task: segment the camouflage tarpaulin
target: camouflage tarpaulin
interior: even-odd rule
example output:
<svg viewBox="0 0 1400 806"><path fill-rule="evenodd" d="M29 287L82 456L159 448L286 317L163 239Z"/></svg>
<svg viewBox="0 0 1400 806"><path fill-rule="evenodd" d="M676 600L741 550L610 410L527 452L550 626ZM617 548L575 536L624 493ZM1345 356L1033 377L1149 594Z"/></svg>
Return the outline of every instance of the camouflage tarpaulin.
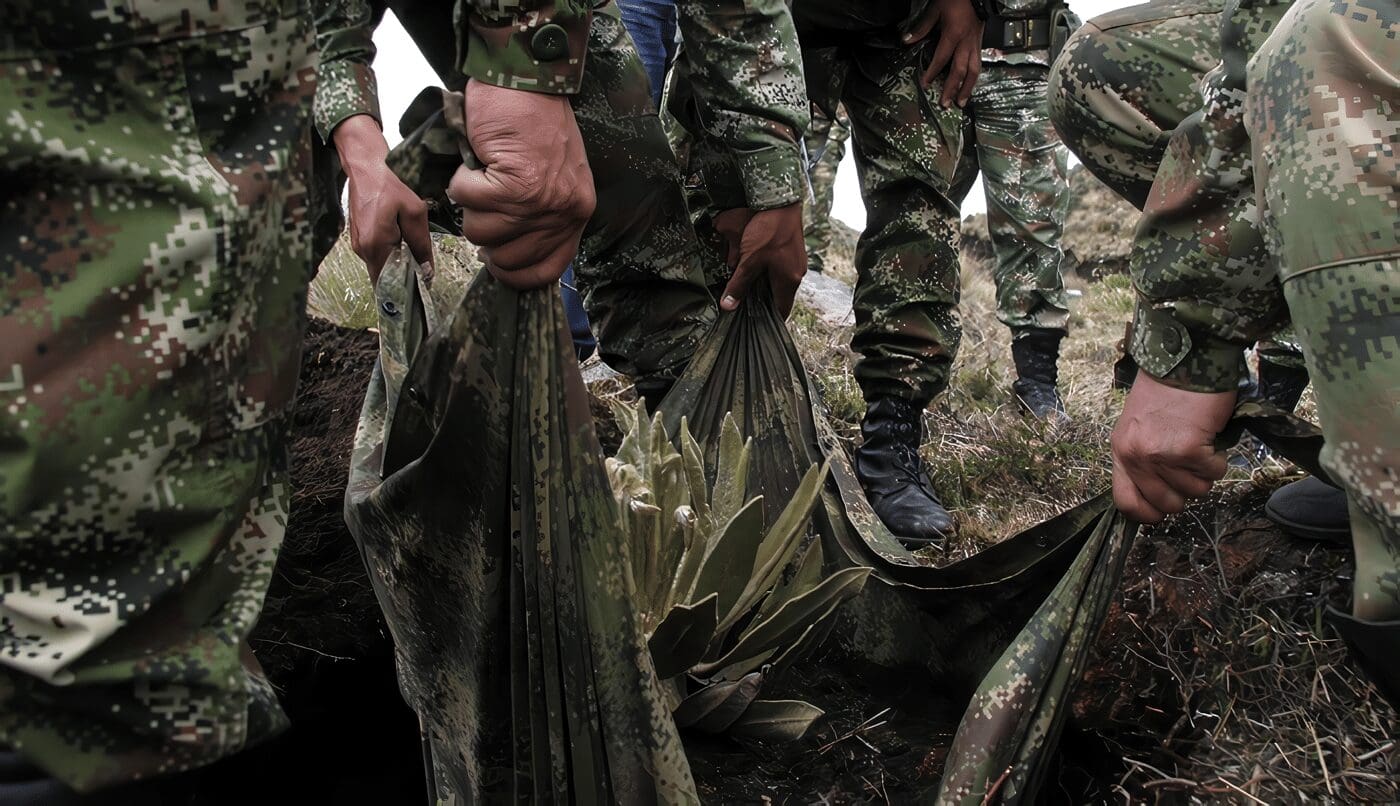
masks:
<svg viewBox="0 0 1400 806"><path fill-rule="evenodd" d="M754 294L735 312L722 314L711 337L700 347L687 371L659 407L669 431L676 434L683 416L700 444L714 448L726 413L733 412L743 431L754 436L749 489L771 501L785 501L808 466L830 460L831 472L812 520L828 565L837 568L866 566L874 569L862 593L846 605L838 638L854 655L885 667L912 667L925 670L953 696L968 694L1058 581L1090 535L1096 517L1109 507L1103 496L965 560L940 567L904 548L870 509L842 445L821 414L818 399L787 331L764 292Z"/></svg>
<svg viewBox="0 0 1400 806"><path fill-rule="evenodd" d="M421 293L407 259L401 254L385 270L377 292L381 324L381 359L369 385L353 454L345 511L396 643L402 692L420 717L436 801L450 803L513 800L543 803L697 802L691 774L638 627L614 505L563 311L553 288L518 294L481 272L453 313L429 335Z"/></svg>
<svg viewBox="0 0 1400 806"><path fill-rule="evenodd" d="M1073 685L1080 679L1095 639L1118 589L1125 559L1138 527L1112 508L1099 515L1093 532L1068 571L983 680L964 715L948 755L937 802L964 805L1033 802L1043 780L1068 713ZM1317 427L1268 405L1252 402L1240 404L1230 427L1221 439L1222 446L1235 444L1242 430L1248 430L1274 451L1315 472L1323 437Z"/></svg>

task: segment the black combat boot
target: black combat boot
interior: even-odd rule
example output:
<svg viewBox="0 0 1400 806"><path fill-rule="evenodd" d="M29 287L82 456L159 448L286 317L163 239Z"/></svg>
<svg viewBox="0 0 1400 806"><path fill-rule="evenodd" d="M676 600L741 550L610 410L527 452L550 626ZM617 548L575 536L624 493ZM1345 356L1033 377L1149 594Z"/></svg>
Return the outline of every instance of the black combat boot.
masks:
<svg viewBox="0 0 1400 806"><path fill-rule="evenodd" d="M1305 539L1342 545L1350 545L1350 526L1347 500L1344 491L1312 476L1310 476L1279 488L1270 496L1265 506L1266 516L1288 533Z"/></svg>
<svg viewBox="0 0 1400 806"><path fill-rule="evenodd" d="M1042 421L1065 422L1069 419L1057 387L1059 344L1064 335L1063 331L1038 328L1028 328L1014 332L1012 344L1012 354L1018 376L1012 387L1019 406L1025 412Z"/></svg>
<svg viewBox="0 0 1400 806"><path fill-rule="evenodd" d="M955 532L954 521L935 494L923 463L917 452L922 438L922 411L908 401L893 397L881 397L870 402L861 427L864 443L855 451L855 470L873 509L887 528L907 546L913 548L940 543Z"/></svg>

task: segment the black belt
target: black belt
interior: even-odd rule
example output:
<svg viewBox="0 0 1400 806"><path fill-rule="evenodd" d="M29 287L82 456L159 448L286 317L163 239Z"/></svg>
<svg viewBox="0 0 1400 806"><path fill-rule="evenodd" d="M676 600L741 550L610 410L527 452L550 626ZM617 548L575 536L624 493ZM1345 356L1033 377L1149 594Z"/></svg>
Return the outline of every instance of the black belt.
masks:
<svg viewBox="0 0 1400 806"><path fill-rule="evenodd" d="M1051 41L1051 26L1049 18L1010 19L994 16L990 16L985 23L982 47L1010 51L1018 51L1048 48Z"/></svg>

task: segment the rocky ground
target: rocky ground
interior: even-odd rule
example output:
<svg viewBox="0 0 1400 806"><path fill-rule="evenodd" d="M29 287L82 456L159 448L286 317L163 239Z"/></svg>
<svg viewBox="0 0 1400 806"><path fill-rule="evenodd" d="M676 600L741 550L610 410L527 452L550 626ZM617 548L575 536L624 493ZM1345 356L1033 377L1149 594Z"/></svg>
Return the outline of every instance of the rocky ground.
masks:
<svg viewBox="0 0 1400 806"><path fill-rule="evenodd" d="M1130 556L1120 602L1111 613L1077 700L1061 769L1047 796L1053 801L1393 802L1400 798L1400 753L1393 739L1397 717L1352 667L1340 642L1320 625L1320 610L1328 600L1344 606L1351 568L1348 550L1293 541L1263 519L1261 506L1270 490L1298 475L1291 467L1266 459L1233 472L1211 499L1139 538ZM374 353L373 306L353 257L343 250L329 259L311 295L314 315L362 329L312 322L294 448L296 490L288 546L253 645L307 727L273 756L278 763L338 756L370 743L386 752L379 775L401 775L402 792L415 792L413 718L394 699L388 643L339 513L353 420ZM967 555L1089 497L1108 482L1107 437L1122 397L1111 389L1109 371L1132 301L1123 268L1135 213L1080 173L1069 239L1084 268L1068 281L1077 295L1062 361L1062 380L1074 424L1052 431L1018 416L1010 396L1009 336L996 320L984 221L964 224L962 346L949 389L930 410L924 454L961 530L952 551ZM820 658L795 672L786 685L829 711L826 720L795 748L694 742L695 772L707 801L903 802L936 781L961 705L940 702L912 680L858 682ZM855 233L841 229L830 273L807 284L789 326L843 436L854 438L862 404L849 372L849 286ZM454 276L473 262L469 250L449 240L440 244L439 270ZM585 373L598 399L630 391L596 363ZM336 700L356 674L365 677L361 696ZM358 767L341 765L321 772L354 782Z"/></svg>

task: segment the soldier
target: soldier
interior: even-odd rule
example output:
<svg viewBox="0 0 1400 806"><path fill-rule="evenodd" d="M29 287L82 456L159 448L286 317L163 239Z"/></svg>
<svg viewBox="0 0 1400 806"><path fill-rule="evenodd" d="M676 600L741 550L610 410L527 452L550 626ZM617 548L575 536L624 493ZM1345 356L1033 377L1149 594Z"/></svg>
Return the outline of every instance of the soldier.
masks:
<svg viewBox="0 0 1400 806"><path fill-rule="evenodd" d="M856 250L855 326L851 346L862 355L854 370L868 406L854 463L872 506L891 531L911 546L938 543L953 532L954 523L933 489L918 451L923 435L923 409L945 386L961 333L956 308L959 293L957 245L958 208L948 194L962 147L963 106L971 95L980 65L981 9L967 0L888 0L859 4L822 0L798 0L793 4L810 100L830 115L842 104L849 117L868 224ZM730 248L729 266L736 269L725 296L740 295L754 282L749 269L732 254L745 218L730 211L735 193L701 128L707 117L686 92L689 47L676 62L667 109L694 136L690 156L702 175L715 232Z"/></svg>
<svg viewBox="0 0 1400 806"><path fill-rule="evenodd" d="M0 803L82 803L75 794L149 778L101 800L121 804L155 802L185 785L165 776L213 761L274 734L286 720L248 644L283 536L289 496L285 437L298 370L311 251L306 180L315 61L310 14L299 2L73 2L7 2L5 35L0 38L0 183L5 189L0 255L6 281L0 339L5 378L0 419L0 479L0 749Z"/></svg>
<svg viewBox="0 0 1400 806"><path fill-rule="evenodd" d="M708 268L688 218L675 162L649 98L647 78L613 6L604 3L593 16L588 42L559 42L557 54L523 70L511 86L535 90L530 94L575 100L568 116L577 121L598 206L579 244L577 275L604 361L633 378L642 396L657 402L684 367L713 320L715 305L707 285L717 272ZM706 57L716 63L699 88L715 111L715 132L729 147L771 167L748 177L746 202L759 211L755 232L768 227L787 248L772 243L748 251L757 266L787 278L789 301L802 272L792 247L800 241L801 160L796 140L807 116L782 102L800 83L795 43L772 51L771 60L745 72L736 63L751 57L743 37L771 37L793 43L790 18L778 0L752 4L699 0L679 5L682 30L705 40ZM373 9L365 2L343 2L336 18L322 26L323 90L317 94L317 126L323 137L334 141L349 169L352 226L357 215L389 232L384 241L393 246L400 209L419 201L387 168L373 90ZM438 34L450 25L450 9L413 0L390 4L449 88L467 87L468 105L478 93L495 102L500 94L469 84L454 62L455 47ZM503 225L477 196L488 187L464 175L458 189L468 195L464 235L482 245L488 268L494 267ZM535 230L561 254L574 248L559 242L548 221ZM527 53L514 54L492 39L480 48L532 61ZM397 203L389 205L382 187L397 186ZM511 180L504 166L482 175ZM576 37L581 35L561 23L549 29ZM467 117L473 127L487 118L480 111Z"/></svg>
<svg viewBox="0 0 1400 806"><path fill-rule="evenodd" d="M1142 209L1173 130L1200 106L1200 81L1220 61L1220 24L1224 0L1155 0L1146 4L1117 10L1093 19L1070 38L1052 69L1048 98L1051 117L1057 129L1088 170L1125 199ZM1342 491L1310 477L1277 490L1266 505L1267 514L1291 533L1317 540L1343 540L1348 533L1346 499ZM1247 381L1247 391L1289 410L1296 405L1308 382L1301 351L1285 331L1255 344L1258 361L1258 382ZM1289 6L1286 1L1239 9L1242 44L1251 53L1262 44Z"/></svg>
<svg viewBox="0 0 1400 806"><path fill-rule="evenodd" d="M834 187L837 170L846 153L846 143L850 135L850 123L839 106L835 118L829 117L815 105L812 110L812 124L804 139L807 156L807 171L812 193L812 203L807 207L804 219L804 239L806 246L809 272L824 272L831 236L831 211L834 199Z"/></svg>
<svg viewBox="0 0 1400 806"><path fill-rule="evenodd" d="M1324 435L1322 464L1347 493L1357 562L1351 614L1329 613L1359 662L1391 702L1400 706L1400 492L1395 482L1400 453L1400 234L1394 209L1400 204L1400 169L1393 155L1400 133L1400 84L1390 67L1400 62L1400 46L1393 35L1400 13L1396 0L1298 0L1251 60L1248 20L1255 4L1242 0L1222 24L1222 63L1205 78L1203 114L1182 125L1152 189L1131 262L1139 296L1132 349L1142 369L1113 435L1115 501L1126 514L1149 523L1182 509L1187 498L1204 495L1224 472L1225 460L1212 443L1233 409L1243 368L1239 347L1290 319L1304 346Z"/></svg>
<svg viewBox="0 0 1400 806"><path fill-rule="evenodd" d="M1062 273L1064 255L1060 240L1069 203L1066 150L1049 119L1046 107L1053 3L1019 3L1015 18L989 17L984 33L981 74L967 110L964 151L951 195L960 205L980 171L984 180L989 231L996 255L995 272L999 319L1012 330L1012 355L1017 374L1012 389L1019 407L1039 420L1068 420L1057 385L1059 346L1067 331L1069 311Z"/></svg>

